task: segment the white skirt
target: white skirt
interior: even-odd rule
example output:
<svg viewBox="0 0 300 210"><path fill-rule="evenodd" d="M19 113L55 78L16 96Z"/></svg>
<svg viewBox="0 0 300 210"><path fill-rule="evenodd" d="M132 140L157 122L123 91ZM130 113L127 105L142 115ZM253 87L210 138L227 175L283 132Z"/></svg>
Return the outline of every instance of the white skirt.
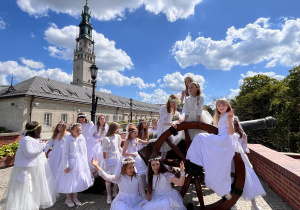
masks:
<svg viewBox="0 0 300 210"><path fill-rule="evenodd" d="M45 156L44 152L43 152L37 156L36 166L30 167L13 167L7 189L6 196L5 205L4 209L9 210L37 210L41 208L45 209L53 205L56 201L56 199L59 195L56 191L56 189L51 169Z"/></svg>
<svg viewBox="0 0 300 210"><path fill-rule="evenodd" d="M64 172L63 164L60 165L59 170L56 177L55 178L55 182L57 187L57 191L60 193L72 193L81 192L89 188L93 183L90 170L86 159L78 155L77 155L75 159L73 168L70 168L70 171L67 173Z"/></svg>
<svg viewBox="0 0 300 210"><path fill-rule="evenodd" d="M115 199L113 201L111 205L111 210L137 210L142 209L141 207L141 203L142 205L144 199L138 194L133 194L121 192L119 192Z"/></svg>

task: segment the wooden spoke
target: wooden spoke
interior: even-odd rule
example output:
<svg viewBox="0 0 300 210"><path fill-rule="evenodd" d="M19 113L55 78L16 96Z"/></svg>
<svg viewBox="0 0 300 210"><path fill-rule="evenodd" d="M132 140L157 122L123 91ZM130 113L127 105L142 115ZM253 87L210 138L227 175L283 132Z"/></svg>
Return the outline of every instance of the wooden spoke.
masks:
<svg viewBox="0 0 300 210"><path fill-rule="evenodd" d="M165 162L163 163L169 166L176 167L180 167L180 162L176 161L178 160L172 159L166 159L162 161Z"/></svg>
<svg viewBox="0 0 300 210"><path fill-rule="evenodd" d="M188 175L185 179L184 185L182 187L180 193L183 198L186 193L188 189L192 179L192 176L190 175Z"/></svg>
<svg viewBox="0 0 300 210"><path fill-rule="evenodd" d="M188 150L189 146L190 148L191 142L190 136L188 130L184 130L185 136L186 146Z"/></svg>
<svg viewBox="0 0 300 210"><path fill-rule="evenodd" d="M165 139L167 140L165 141L172 149L180 158L181 160L186 161L186 157L185 156L177 146L172 143L169 139Z"/></svg>
<svg viewBox="0 0 300 210"><path fill-rule="evenodd" d="M204 204L202 190L200 181L200 177L194 177L195 186L198 199L201 207L204 207Z"/></svg>

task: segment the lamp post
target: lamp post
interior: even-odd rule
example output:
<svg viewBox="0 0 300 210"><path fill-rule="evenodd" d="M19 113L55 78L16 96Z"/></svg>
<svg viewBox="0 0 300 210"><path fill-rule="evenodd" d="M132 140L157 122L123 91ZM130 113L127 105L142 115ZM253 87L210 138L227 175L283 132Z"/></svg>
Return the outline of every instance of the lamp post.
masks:
<svg viewBox="0 0 300 210"><path fill-rule="evenodd" d="M91 81L93 86L92 99L92 103L91 120L94 124L95 122L95 115L97 103L96 105L95 101L95 85L97 81L96 80L97 76L98 68L95 64L92 64L90 67L92 81Z"/></svg>
<svg viewBox="0 0 300 210"><path fill-rule="evenodd" d="M130 121L132 124L132 99L130 97Z"/></svg>

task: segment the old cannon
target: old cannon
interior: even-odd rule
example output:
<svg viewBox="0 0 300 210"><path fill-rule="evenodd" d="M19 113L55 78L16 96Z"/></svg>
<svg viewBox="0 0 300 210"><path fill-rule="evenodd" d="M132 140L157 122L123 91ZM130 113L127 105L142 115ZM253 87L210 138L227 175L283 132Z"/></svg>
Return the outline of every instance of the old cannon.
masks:
<svg viewBox="0 0 300 210"><path fill-rule="evenodd" d="M177 125L177 130L170 126L170 129L166 131L155 141L153 141L143 149L139 151L140 156L142 157L146 164L148 164L148 159L153 155L158 154L163 143L165 142L173 149L168 152L166 159L164 161L165 164L170 166L179 167L180 160L187 163L186 168L187 178L186 176L185 182L180 191L182 197L184 197L191 183L194 183L197 195L201 208L210 209L230 209L237 201L241 195L242 195L245 181L245 168L244 163L239 153L235 153L234 160L236 171L234 175L234 179L231 192L232 196L231 200L227 200L223 198L213 204L207 205L204 204L201 185L204 179L204 175L202 172L202 167L196 165L188 162L186 158L186 153L191 143L191 140L188 131L190 129L196 129L203 130L209 133L218 134L218 128L208 124L196 122L186 122ZM245 132L253 130L273 128L275 124L275 119L271 117L267 117L262 119L240 122ZM180 130L184 130L185 136L185 142L183 139L178 145L174 145L168 138L169 136L174 135Z"/></svg>

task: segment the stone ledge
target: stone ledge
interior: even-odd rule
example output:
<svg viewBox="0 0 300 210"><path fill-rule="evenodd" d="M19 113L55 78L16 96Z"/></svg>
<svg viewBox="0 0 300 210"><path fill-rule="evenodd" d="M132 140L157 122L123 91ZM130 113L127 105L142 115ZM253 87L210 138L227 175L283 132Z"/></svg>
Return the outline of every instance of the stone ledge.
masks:
<svg viewBox="0 0 300 210"><path fill-rule="evenodd" d="M250 154L248 154L250 160L256 173L265 181L269 184L269 186L281 196L291 207L295 209L299 208L300 204L300 161L287 156L281 153L268 148L262 145L258 144L249 144Z"/></svg>

